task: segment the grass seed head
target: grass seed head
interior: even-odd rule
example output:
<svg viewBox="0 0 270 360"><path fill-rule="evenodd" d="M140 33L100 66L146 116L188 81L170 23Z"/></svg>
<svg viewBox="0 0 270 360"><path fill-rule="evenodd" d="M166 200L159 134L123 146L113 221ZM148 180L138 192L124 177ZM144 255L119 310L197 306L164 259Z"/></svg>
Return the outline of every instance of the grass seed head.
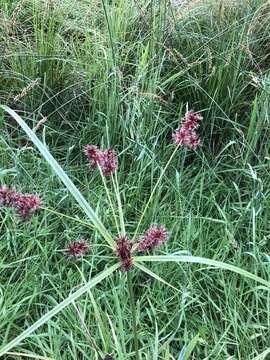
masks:
<svg viewBox="0 0 270 360"><path fill-rule="evenodd" d="M81 239L73 241L72 242L68 244L66 251L67 255L68 255L71 257L77 258L82 256L88 253L90 249L88 244L84 239Z"/></svg>
<svg viewBox="0 0 270 360"><path fill-rule="evenodd" d="M172 137L174 141L177 145L181 144L190 148L194 150L201 144L201 141L196 131L199 127L199 122L203 119L202 115L198 113L196 114L192 110L186 112L182 125L178 127Z"/></svg>
<svg viewBox="0 0 270 360"><path fill-rule="evenodd" d="M157 248L166 242L168 238L168 232L164 225L151 225L144 235L142 235L138 242L137 251L142 252L148 251Z"/></svg>
<svg viewBox="0 0 270 360"><path fill-rule="evenodd" d="M126 272L129 271L132 267L133 263L131 253L131 243L128 238L127 236L121 236L116 238L117 247L116 248L116 254L118 257L121 263L121 269Z"/></svg>
<svg viewBox="0 0 270 360"><path fill-rule="evenodd" d="M29 220L35 211L39 208L41 203L41 199L38 195L30 194L24 194L16 191L15 187L10 189L3 185L0 189L0 205L6 207L14 208L17 213L19 218L24 221Z"/></svg>

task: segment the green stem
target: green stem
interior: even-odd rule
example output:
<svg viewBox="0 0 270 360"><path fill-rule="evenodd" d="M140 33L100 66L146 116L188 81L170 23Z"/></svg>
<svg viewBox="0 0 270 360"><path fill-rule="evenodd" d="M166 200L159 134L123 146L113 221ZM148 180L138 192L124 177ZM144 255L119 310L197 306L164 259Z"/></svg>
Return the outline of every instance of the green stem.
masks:
<svg viewBox="0 0 270 360"><path fill-rule="evenodd" d="M103 174L101 169L99 165L98 166L103 183L106 193L109 203L113 213L113 215L115 222L117 230L118 235L120 236L120 232L116 215L115 211L111 198L108 187L107 186L105 176Z"/></svg>
<svg viewBox="0 0 270 360"><path fill-rule="evenodd" d="M116 197L117 199L118 209L120 220L121 232L121 236L125 236L126 234L125 228L125 224L123 210L120 193L118 180L117 175L117 171L115 174L115 180L113 175L112 177L112 180Z"/></svg>
<svg viewBox="0 0 270 360"><path fill-rule="evenodd" d="M161 173L153 189L145 206L142 214L140 218L134 234L132 241L134 244L134 239L135 240L140 226L147 210L151 202L155 192L167 169L172 160L179 148L180 144L178 144L175 148L172 154L167 163L161 172ZM136 247L136 245L135 243L132 250L134 251Z"/></svg>
<svg viewBox="0 0 270 360"><path fill-rule="evenodd" d="M109 38L111 46L112 54L112 58L114 67L116 67L116 61L114 47L112 32L109 20L109 18L105 2L102 0L102 3L105 17L108 29L109 34Z"/></svg>
<svg viewBox="0 0 270 360"><path fill-rule="evenodd" d="M136 316L136 312L133 287L132 279L132 275L130 271L127 274L128 289L129 293L131 310L132 314L132 323L134 342L134 346L135 350L136 360L139 360L139 356L138 337L137 329Z"/></svg>
<svg viewBox="0 0 270 360"><path fill-rule="evenodd" d="M91 229L95 229L95 226L89 223L79 219L73 217L57 211L50 208L45 207L41 206L38 208L48 212L52 213L59 216L67 218L74 221L91 228Z"/></svg>

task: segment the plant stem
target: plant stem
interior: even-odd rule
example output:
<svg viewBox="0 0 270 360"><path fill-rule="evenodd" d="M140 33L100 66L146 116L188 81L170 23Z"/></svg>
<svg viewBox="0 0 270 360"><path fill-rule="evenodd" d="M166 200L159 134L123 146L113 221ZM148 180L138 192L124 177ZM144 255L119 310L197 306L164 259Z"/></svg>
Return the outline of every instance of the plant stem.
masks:
<svg viewBox="0 0 270 360"><path fill-rule="evenodd" d="M41 206L38 208L48 212L52 213L61 217L64 217L74 221L82 224L86 226L92 228L90 229L95 229L95 226L87 222L76 218L65 214L57 211L50 208L45 207Z"/></svg>
<svg viewBox="0 0 270 360"><path fill-rule="evenodd" d="M111 198L108 187L107 186L106 180L99 165L98 166L99 170L103 183L106 193L109 203L113 213L113 215L115 222L117 230L118 235L120 236L120 232L116 215L115 211Z"/></svg>
<svg viewBox="0 0 270 360"><path fill-rule="evenodd" d="M124 219L123 210L120 193L119 186L118 178L117 175L117 171L115 174L115 180L113 175L112 177L112 180L117 200L119 216L120 217L121 235L121 236L125 236L126 234L125 227L125 223Z"/></svg>
<svg viewBox="0 0 270 360"><path fill-rule="evenodd" d="M112 53L112 57L114 68L116 65L116 59L115 55L113 39L112 32L109 20L109 18L105 2L102 0L102 3L105 17L108 29L109 34L109 38L111 46Z"/></svg>
<svg viewBox="0 0 270 360"><path fill-rule="evenodd" d="M132 279L132 275L130 271L127 274L128 289L129 293L131 310L132 314L132 323L134 342L134 346L135 350L136 360L139 360L138 338L137 328L136 317L136 312L133 287Z"/></svg>
<svg viewBox="0 0 270 360"><path fill-rule="evenodd" d="M179 148L180 144L177 144L172 154L167 163L161 172L161 173L153 189L145 206L142 214L140 218L133 237L132 241L134 244L134 241L136 238L139 228L144 217L147 209L150 204L154 194L156 190L166 171L168 167ZM136 244L134 245L132 250L134 251L136 247Z"/></svg>

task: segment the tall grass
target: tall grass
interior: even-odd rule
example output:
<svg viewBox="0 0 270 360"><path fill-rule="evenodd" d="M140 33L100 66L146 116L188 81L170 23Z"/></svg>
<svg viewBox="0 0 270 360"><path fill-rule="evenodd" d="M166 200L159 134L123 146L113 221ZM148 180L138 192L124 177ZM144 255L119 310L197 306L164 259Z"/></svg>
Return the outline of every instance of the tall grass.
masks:
<svg viewBox="0 0 270 360"><path fill-rule="evenodd" d="M269 281L269 174L269 82L268 77L269 7L265 1L201 2L188 9L168 2L104 2L104 8L98 1L60 2L27 0L23 2L0 0L1 24L0 32L2 52L0 94L1 102L16 110L32 129L42 118L47 117L37 134L63 166L111 234L117 233L112 211L98 173L89 174L81 150L86 143L99 143L105 147L112 146L120 152L119 184L127 233L133 234L150 195L172 151L171 132L178 124L187 104L203 113L203 145L197 154L181 151L173 160L159 185L140 225L144 229L153 222L164 223L170 230L170 243L156 255L191 255L228 263ZM11 213L1 210L0 236L1 272L0 303L1 343L6 344L68 296L71 291L96 276L110 259L108 249L97 233L84 226L80 210L12 118L1 114L0 161L0 182L44 194L47 209L34 218L31 224L17 225ZM140 354L141 359L197 358L222 359L266 359L269 353L269 292L261 285L227 272L210 270L206 267L170 263L158 264L146 263L148 273L134 270L136 313ZM104 355L110 353L117 359L134 359L130 310L125 279L121 273L115 273L44 325L13 350L58 359L97 359L97 349ZM61 250L67 242L80 236L86 237L92 245L91 254L80 262L67 261ZM17 102L13 100L29 83L40 77L41 82ZM113 188L107 189L114 200Z"/></svg>

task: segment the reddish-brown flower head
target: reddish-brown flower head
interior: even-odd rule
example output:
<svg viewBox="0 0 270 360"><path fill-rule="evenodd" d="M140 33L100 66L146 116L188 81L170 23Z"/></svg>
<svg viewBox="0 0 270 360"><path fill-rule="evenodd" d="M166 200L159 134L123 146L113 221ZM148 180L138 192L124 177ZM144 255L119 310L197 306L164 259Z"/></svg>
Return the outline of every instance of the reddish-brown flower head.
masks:
<svg viewBox="0 0 270 360"><path fill-rule="evenodd" d="M121 263L121 269L124 271L129 271L133 265L131 253L131 243L128 238L127 236L121 236L117 238L116 239L117 245L116 250L116 254L118 257Z"/></svg>
<svg viewBox="0 0 270 360"><path fill-rule="evenodd" d="M103 150L98 149L96 145L87 145L84 151L85 155L89 158L90 163L90 167L95 168L99 165L104 175L107 176L111 175L116 171L118 166L117 153L112 149L108 149L101 151Z"/></svg>
<svg viewBox="0 0 270 360"><path fill-rule="evenodd" d="M90 249L90 248L88 244L84 239L79 239L81 240L76 240L68 244L66 251L67 254L72 257L77 258L82 256L88 253Z"/></svg>
<svg viewBox="0 0 270 360"><path fill-rule="evenodd" d="M164 225L151 225L150 227L144 235L140 238L138 242L137 249L139 252L143 252L151 250L158 247L167 241L168 237L168 232Z"/></svg>
<svg viewBox="0 0 270 360"><path fill-rule="evenodd" d="M101 152L100 157L99 163L101 167L103 174L106 176L112 175L117 169L118 165L117 155L115 151L112 149L108 149Z"/></svg>
<svg viewBox="0 0 270 360"><path fill-rule="evenodd" d="M41 203L41 199L38 195L28 194L24 194L17 192L15 188L10 189L5 186L0 187L0 204L1 206L14 208L17 212L18 215L21 220L26 220L30 219L32 215L39 207Z"/></svg>
<svg viewBox="0 0 270 360"><path fill-rule="evenodd" d="M39 208L41 201L40 197L38 195L26 194L19 194L14 202L14 208L16 208L18 215L21 219L22 220L27 220L32 216L33 212Z"/></svg>
<svg viewBox="0 0 270 360"><path fill-rule="evenodd" d="M84 150L85 155L89 158L89 162L91 167L93 168L97 167L97 166L100 161L100 151L97 147L96 145L87 145Z"/></svg>
<svg viewBox="0 0 270 360"><path fill-rule="evenodd" d="M0 188L0 206L7 207L13 207L14 202L18 195L15 188L10 189L6 186L5 185L1 187Z"/></svg>
<svg viewBox="0 0 270 360"><path fill-rule="evenodd" d="M195 114L193 110L186 112L184 120L181 126L177 128L175 132L172 136L175 143L184 145L190 148L195 150L200 144L201 142L198 135L196 131L199 127L199 123L203 118L199 113Z"/></svg>

